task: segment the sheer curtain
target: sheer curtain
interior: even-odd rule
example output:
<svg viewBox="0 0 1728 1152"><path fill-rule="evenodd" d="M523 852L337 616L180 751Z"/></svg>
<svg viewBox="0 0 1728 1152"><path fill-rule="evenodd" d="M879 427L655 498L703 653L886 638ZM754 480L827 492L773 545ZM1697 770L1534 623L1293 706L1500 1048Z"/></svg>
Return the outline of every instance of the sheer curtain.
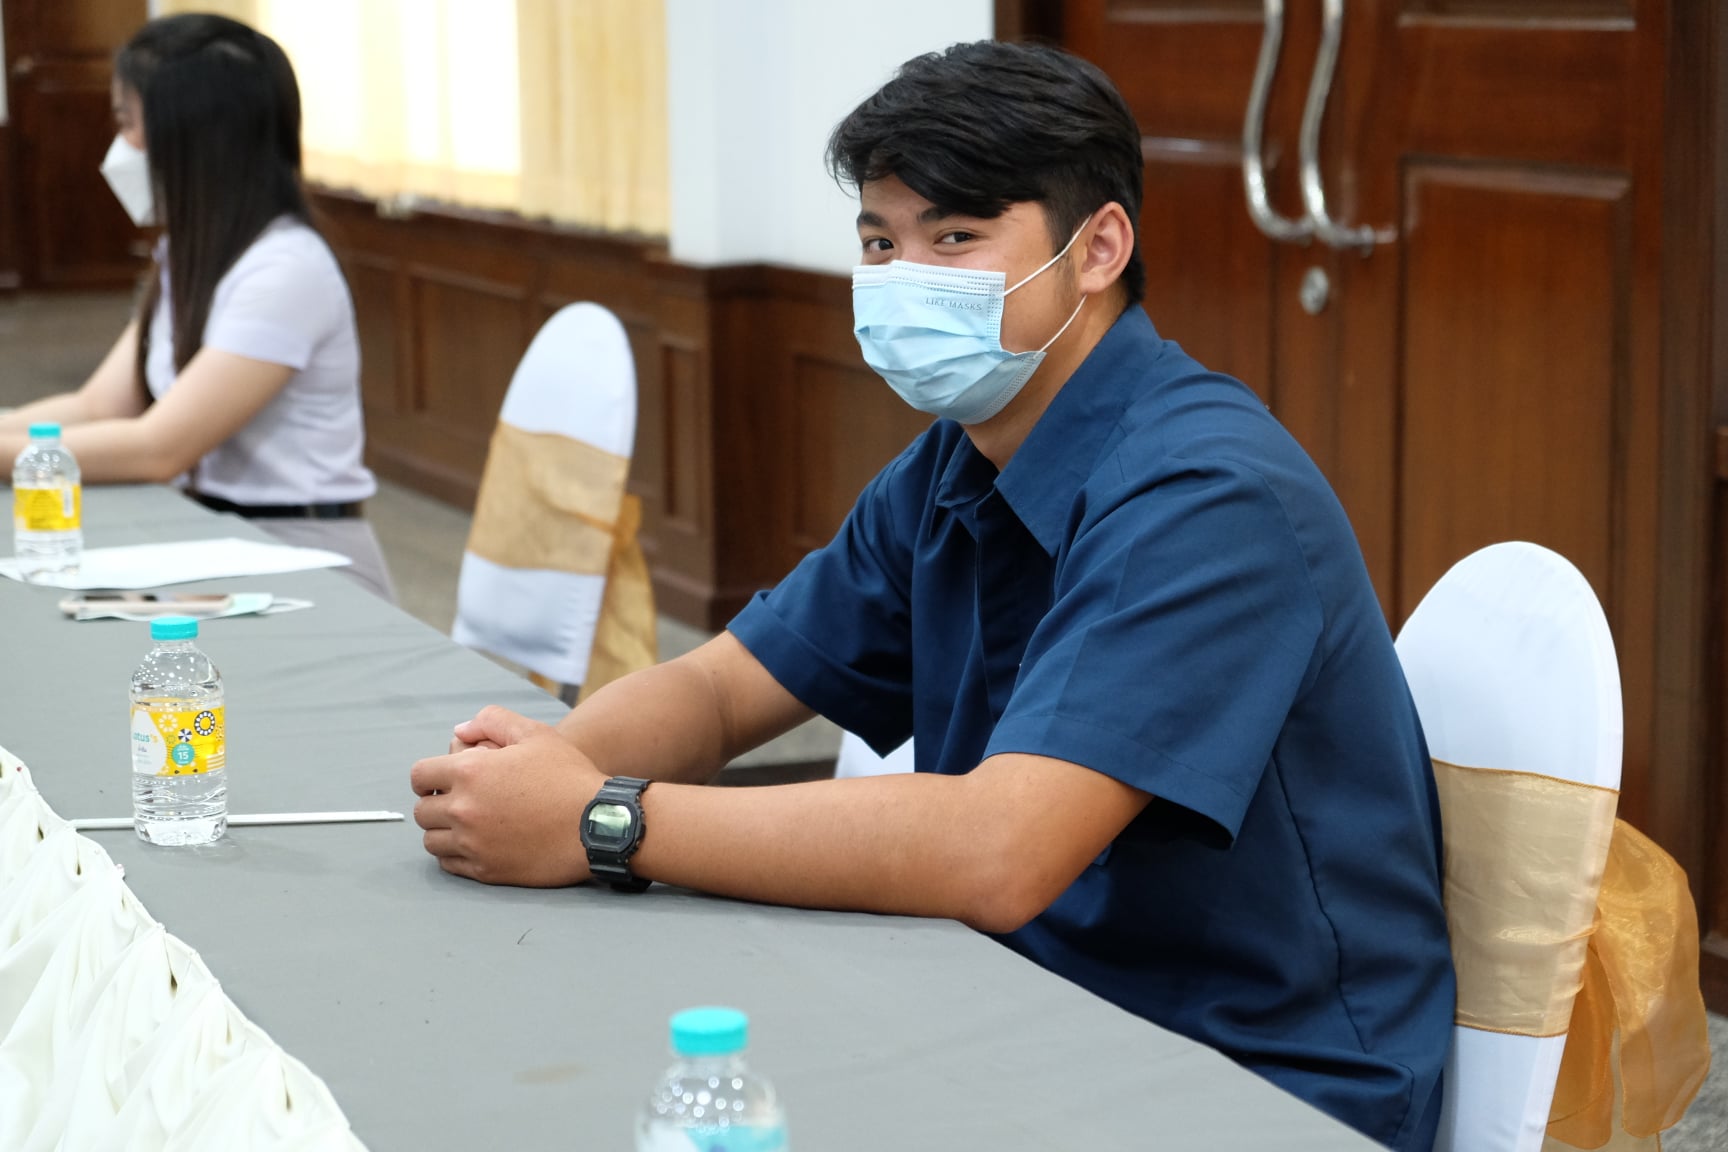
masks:
<svg viewBox="0 0 1728 1152"><path fill-rule="evenodd" d="M664 0L516 0L520 56L522 150L520 210L525 213L584 223L607 230L665 235L669 219L668 130L665 17Z"/></svg>
<svg viewBox="0 0 1728 1152"><path fill-rule="evenodd" d="M665 235L668 212L664 0L163 0L162 11L218 11L257 26L279 41L295 63L302 91L307 178L319 184L356 190L384 201L421 197L476 208L499 209L612 232Z"/></svg>

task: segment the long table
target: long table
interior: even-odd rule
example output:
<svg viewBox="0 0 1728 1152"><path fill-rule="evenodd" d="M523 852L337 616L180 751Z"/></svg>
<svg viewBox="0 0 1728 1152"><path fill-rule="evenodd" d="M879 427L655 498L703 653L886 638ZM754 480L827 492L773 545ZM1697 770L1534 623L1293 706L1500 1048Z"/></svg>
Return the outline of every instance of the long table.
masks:
<svg viewBox="0 0 1728 1152"><path fill-rule="evenodd" d="M672 1010L707 1002L739 1006L752 1016L751 1064L773 1080L784 1099L795 1149L1120 1149L1350 1152L1373 1144L1206 1048L1129 1015L955 922L777 909L657 887L636 898L586 887L549 891L486 887L439 872L413 823L234 829L216 846L156 849L127 832L92 833L125 868L127 882L154 916L201 953L239 1007L325 1080L372 1151L629 1149L634 1111L667 1061L665 1020ZM200 643L223 671L227 692L231 812L411 808L410 763L445 748L452 723L493 702L550 722L563 711L554 700L330 571L186 586L307 597L317 606L298 613L207 622ZM62 592L0 581L0 742L24 758L50 804L65 818L130 815L126 681L149 644L145 624L70 621L56 612ZM85 495L89 547L259 533L243 521L211 513L164 488L94 488Z"/></svg>

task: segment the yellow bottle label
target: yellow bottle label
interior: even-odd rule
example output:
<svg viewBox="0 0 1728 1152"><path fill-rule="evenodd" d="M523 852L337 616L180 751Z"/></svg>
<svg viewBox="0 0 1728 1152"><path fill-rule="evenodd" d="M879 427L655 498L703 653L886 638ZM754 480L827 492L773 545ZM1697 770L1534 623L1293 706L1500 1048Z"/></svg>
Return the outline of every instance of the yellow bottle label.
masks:
<svg viewBox="0 0 1728 1152"><path fill-rule="evenodd" d="M133 706L131 730L133 769L135 773L160 776L200 774L225 768L225 708L221 705L185 708L186 700L138 703Z"/></svg>
<svg viewBox="0 0 1728 1152"><path fill-rule="evenodd" d="M70 484L52 487L32 488L15 488L14 493L14 526L17 531L40 532L56 532L76 530L81 528L81 484Z"/></svg>

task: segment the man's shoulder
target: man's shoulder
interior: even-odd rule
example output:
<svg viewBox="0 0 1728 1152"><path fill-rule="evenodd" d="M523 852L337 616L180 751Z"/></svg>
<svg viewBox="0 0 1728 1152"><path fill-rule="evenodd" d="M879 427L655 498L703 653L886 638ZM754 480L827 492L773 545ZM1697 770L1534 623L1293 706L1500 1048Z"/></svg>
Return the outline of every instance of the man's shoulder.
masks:
<svg viewBox="0 0 1728 1152"><path fill-rule="evenodd" d="M1238 466L1250 472L1313 468L1304 452L1256 393L1238 379L1210 369L1172 345L1169 352L1144 370L1142 378L1125 382L1131 393L1121 412L1108 458L1111 466L1136 475L1185 470L1195 463L1208 461Z"/></svg>

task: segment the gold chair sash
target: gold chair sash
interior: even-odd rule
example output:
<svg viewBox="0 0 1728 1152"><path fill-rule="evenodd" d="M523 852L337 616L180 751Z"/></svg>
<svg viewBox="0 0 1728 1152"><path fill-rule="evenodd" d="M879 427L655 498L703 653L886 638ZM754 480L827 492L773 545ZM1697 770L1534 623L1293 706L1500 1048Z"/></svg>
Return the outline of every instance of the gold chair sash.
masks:
<svg viewBox="0 0 1728 1152"><path fill-rule="evenodd" d="M1616 821L1581 989L1573 1011L1549 1122L1550 1146L1589 1149L1660 1148L1659 1134L1679 1121L1702 1086L1711 1064L1706 1012L1699 983L1699 940L1695 908L1683 869L1655 843L1624 821Z"/></svg>
<svg viewBox="0 0 1728 1152"><path fill-rule="evenodd" d="M1445 901L1458 987L1456 1023L1481 1030L1532 1036L1551 1036L1565 1033L1573 1000L1578 991L1595 910L1595 899L1612 830L1617 793L1531 773L1463 767L1435 759L1434 765L1442 812L1445 855Z"/></svg>
<svg viewBox="0 0 1728 1152"><path fill-rule="evenodd" d="M1704 1082L1710 1061L1706 1016L1699 985L1697 916L1682 868L1648 838L1614 816L1617 792L1529 773L1463 767L1434 760L1444 828L1446 908L1458 981L1457 1024L1482 1030L1533 1036L1567 1035L1545 1149L1659 1150L1659 1133L1679 1121Z"/></svg>
<svg viewBox="0 0 1728 1152"><path fill-rule="evenodd" d="M530 432L500 421L493 435L475 509L468 551L502 566L602 575L607 571L630 460L559 434Z"/></svg>
<svg viewBox="0 0 1728 1152"><path fill-rule="evenodd" d="M657 630L651 581L639 539L641 503L624 490L630 460L558 434L528 432L500 421L492 438L467 547L472 553L505 567L553 570L606 577L606 581L580 701L608 682L657 662ZM530 678L556 695L559 687L534 674Z"/></svg>
<svg viewBox="0 0 1728 1152"><path fill-rule="evenodd" d="M627 493L622 502L608 568L605 589L586 676L578 698L579 703L605 684L657 663L657 628L653 591L647 564L638 537L641 514L640 498Z"/></svg>

